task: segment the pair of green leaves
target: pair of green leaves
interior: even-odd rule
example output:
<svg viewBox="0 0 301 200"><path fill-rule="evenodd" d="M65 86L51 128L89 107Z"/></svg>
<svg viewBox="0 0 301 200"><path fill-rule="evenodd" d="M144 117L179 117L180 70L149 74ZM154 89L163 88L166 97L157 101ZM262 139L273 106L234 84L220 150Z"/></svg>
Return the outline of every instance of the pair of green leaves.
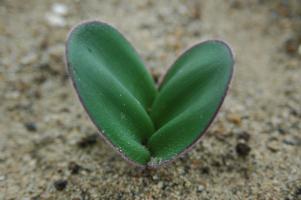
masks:
<svg viewBox="0 0 301 200"><path fill-rule="evenodd" d="M214 118L220 107L226 94L233 70L233 57L230 49L224 42L213 40L197 44L180 56L167 73L163 81L157 89L153 79L146 69L142 61L130 43L115 29L108 24L92 21L80 25L74 28L68 39L66 50L68 69L74 85L79 97L90 117L106 140L126 159L136 164L144 166L156 166L171 160L182 154L194 144L204 133Z"/></svg>

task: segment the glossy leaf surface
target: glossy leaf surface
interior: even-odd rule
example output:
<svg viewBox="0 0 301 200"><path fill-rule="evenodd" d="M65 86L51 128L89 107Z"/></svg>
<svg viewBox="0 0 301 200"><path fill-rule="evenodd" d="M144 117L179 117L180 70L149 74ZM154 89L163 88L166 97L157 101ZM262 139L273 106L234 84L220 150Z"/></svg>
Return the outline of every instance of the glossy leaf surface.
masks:
<svg viewBox="0 0 301 200"><path fill-rule="evenodd" d="M124 157L140 165L157 165L173 159L197 141L207 128L216 114L225 96L233 69L233 60L231 51L225 43L218 41L209 41L196 45L184 53L169 70L158 91L150 75L134 49L124 37L115 28L100 22L89 22L77 26L70 34L67 44L66 55L69 72L79 97L90 117L101 133Z"/></svg>

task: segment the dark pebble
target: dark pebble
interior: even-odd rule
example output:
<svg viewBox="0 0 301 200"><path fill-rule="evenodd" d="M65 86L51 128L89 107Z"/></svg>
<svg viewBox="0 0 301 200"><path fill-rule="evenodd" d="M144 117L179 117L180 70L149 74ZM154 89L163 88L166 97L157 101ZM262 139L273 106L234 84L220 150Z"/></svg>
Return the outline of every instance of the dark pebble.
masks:
<svg viewBox="0 0 301 200"><path fill-rule="evenodd" d="M67 185L68 181L67 183L67 180L58 180L54 182L54 187L59 191L61 191L65 189Z"/></svg>
<svg viewBox="0 0 301 200"><path fill-rule="evenodd" d="M296 53L298 50L299 45L297 40L293 38L288 39L285 43L285 47L287 54L293 55L296 54Z"/></svg>
<svg viewBox="0 0 301 200"><path fill-rule="evenodd" d="M294 196L295 198L293 199L301 199L300 196L301 198L301 187L300 187L296 189Z"/></svg>
<svg viewBox="0 0 301 200"><path fill-rule="evenodd" d="M191 168L191 167L186 165L185 167L184 165L184 172L185 174L189 173L189 172Z"/></svg>
<svg viewBox="0 0 301 200"><path fill-rule="evenodd" d="M93 145L96 144L98 138L98 134L97 133L93 133L95 134L92 134L82 138L80 141L78 141L77 145L81 148L85 148Z"/></svg>
<svg viewBox="0 0 301 200"><path fill-rule="evenodd" d="M210 168L207 166L201 168L201 173L204 174L209 174L210 172Z"/></svg>
<svg viewBox="0 0 301 200"><path fill-rule="evenodd" d="M70 162L68 166L69 171L70 169L71 174L78 174L81 169L81 166L74 162Z"/></svg>
<svg viewBox="0 0 301 200"><path fill-rule="evenodd" d="M281 128L283 127L278 127L278 132L281 134L285 134L286 133L285 129Z"/></svg>
<svg viewBox="0 0 301 200"><path fill-rule="evenodd" d="M251 149L247 144L243 143L238 143L235 148L238 155L242 157L245 157L250 153Z"/></svg>
<svg viewBox="0 0 301 200"><path fill-rule="evenodd" d="M236 9L241 9L242 7L242 2L241 2L237 0L233 0L232 2L231 0L230 6L231 8Z"/></svg>
<svg viewBox="0 0 301 200"><path fill-rule="evenodd" d="M290 112L290 114L296 117L300 117L299 116L301 117L301 113L300 113L295 109L291 109Z"/></svg>
<svg viewBox="0 0 301 200"><path fill-rule="evenodd" d="M301 146L301 138L296 137L292 137L294 138L284 139L283 142L284 144L294 146Z"/></svg>
<svg viewBox="0 0 301 200"><path fill-rule="evenodd" d="M36 132L37 131L37 127L35 123L33 122L28 122L24 124L24 125L28 131L32 132Z"/></svg>
<svg viewBox="0 0 301 200"><path fill-rule="evenodd" d="M218 161L213 161L212 163L212 167L213 166L218 168L222 166L220 162Z"/></svg>
<svg viewBox="0 0 301 200"><path fill-rule="evenodd" d="M248 142L250 139L250 134L247 132L243 132L239 134L237 138L240 140L245 140L243 141Z"/></svg>
<svg viewBox="0 0 301 200"><path fill-rule="evenodd" d="M34 196L30 199L33 200L40 200L41 199L40 195L35 195L37 196Z"/></svg>
<svg viewBox="0 0 301 200"><path fill-rule="evenodd" d="M33 80L36 84L41 85L42 84L47 80L47 76L46 76L42 74L43 75L40 75L34 78L34 80Z"/></svg>
<svg viewBox="0 0 301 200"><path fill-rule="evenodd" d="M161 75L159 71L153 70L155 69L151 68L152 70L151 69L151 74L156 84L157 82L158 84Z"/></svg>

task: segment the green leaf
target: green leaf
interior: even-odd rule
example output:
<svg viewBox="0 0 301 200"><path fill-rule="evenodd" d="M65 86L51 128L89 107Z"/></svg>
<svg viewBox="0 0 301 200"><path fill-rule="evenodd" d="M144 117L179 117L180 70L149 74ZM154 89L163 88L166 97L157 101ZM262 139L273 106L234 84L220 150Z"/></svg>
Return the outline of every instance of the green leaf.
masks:
<svg viewBox="0 0 301 200"><path fill-rule="evenodd" d="M232 74L233 61L231 53L229 49L223 42L217 41L208 41L197 45L185 52L175 63L167 74L152 107L151 116L157 130L150 138L148 142L148 147L151 152L153 157L158 157L158 160L167 160L183 151L201 136L215 116L223 100L227 90L228 84Z"/></svg>
<svg viewBox="0 0 301 200"><path fill-rule="evenodd" d="M194 144L205 131L215 116L226 94L232 74L234 64L232 54L228 46L220 41L209 41L196 45L184 53L169 70L158 91L150 75L134 49L124 37L114 28L104 23L94 21L81 24L72 31L68 39L66 50L66 55L69 72L79 97L91 119L109 143L113 145L125 158L139 165L145 165L154 166L172 160Z"/></svg>
<svg viewBox="0 0 301 200"><path fill-rule="evenodd" d="M73 30L69 38L67 46L67 58L69 67L69 71L80 98L82 102L94 123L102 132L107 139L121 152L134 161L140 163L146 163L149 159L150 153L146 147L142 145L151 136L154 131L154 127L152 121L147 112L151 105L156 95L156 90L154 82L149 74L146 70L141 60L133 48L119 32L107 24L93 22L80 25Z"/></svg>

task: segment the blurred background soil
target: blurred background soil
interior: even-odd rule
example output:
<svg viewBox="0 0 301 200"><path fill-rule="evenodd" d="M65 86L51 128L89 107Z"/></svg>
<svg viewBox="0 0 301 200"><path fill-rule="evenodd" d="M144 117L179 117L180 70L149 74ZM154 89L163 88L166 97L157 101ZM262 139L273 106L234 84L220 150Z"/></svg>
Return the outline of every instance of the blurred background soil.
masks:
<svg viewBox="0 0 301 200"><path fill-rule="evenodd" d="M283 199L288 200L301 199L301 44L301 2L297 0L249 0L245 1L231 0L173 0L169 1L157 0L110 1L98 0L0 0L0 199L68 199L77 200L100 199L270 199ZM96 19L113 24L130 40L142 57L156 79L163 74L182 51L200 40L217 38L226 40L232 47L236 56L235 76L228 96L219 115L205 138L192 152L168 166L155 170L142 171L131 166L114 153L96 134L96 129L89 120L74 93L65 70L64 61L64 44L67 34L71 27L83 20Z"/></svg>

